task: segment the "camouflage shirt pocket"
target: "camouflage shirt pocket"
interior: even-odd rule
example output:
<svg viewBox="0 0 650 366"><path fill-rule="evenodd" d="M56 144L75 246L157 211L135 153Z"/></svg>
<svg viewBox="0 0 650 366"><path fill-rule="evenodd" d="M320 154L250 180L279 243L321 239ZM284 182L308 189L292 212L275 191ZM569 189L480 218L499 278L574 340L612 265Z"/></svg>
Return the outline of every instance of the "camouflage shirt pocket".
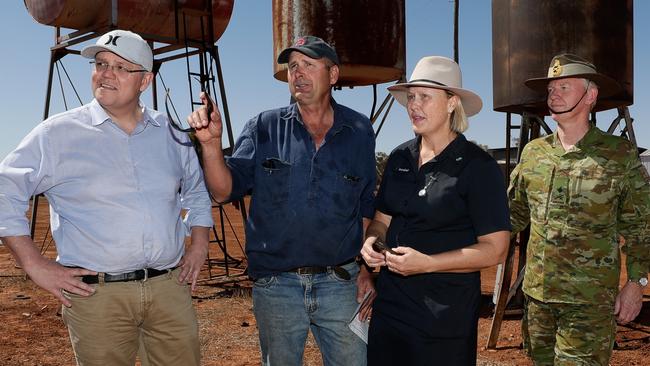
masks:
<svg viewBox="0 0 650 366"><path fill-rule="evenodd" d="M610 222L618 206L618 200L621 193L620 180L611 173L609 173L603 169L597 169L578 172L570 177L569 187L570 191L569 198L569 202L570 206L574 212L579 212L583 215L587 215L593 219L605 220L605 222Z"/></svg>
<svg viewBox="0 0 650 366"><path fill-rule="evenodd" d="M558 183L555 178L556 169L552 166L547 169L543 169L539 171L535 170L531 170L527 175L527 182L525 190L526 190L531 210L531 220L539 224L545 224L548 220L549 208L553 200L555 187Z"/></svg>

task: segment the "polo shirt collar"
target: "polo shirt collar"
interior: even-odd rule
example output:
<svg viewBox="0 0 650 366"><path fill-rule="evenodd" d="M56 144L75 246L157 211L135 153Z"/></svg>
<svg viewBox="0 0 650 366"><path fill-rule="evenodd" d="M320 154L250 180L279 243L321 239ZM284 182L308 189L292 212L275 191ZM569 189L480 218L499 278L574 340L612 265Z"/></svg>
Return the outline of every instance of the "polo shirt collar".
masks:
<svg viewBox="0 0 650 366"><path fill-rule="evenodd" d="M433 162L437 162L445 160L450 158L456 160L463 158L463 147L467 141L465 137L462 133L459 133L455 139L451 141L447 147L439 154L430 161ZM419 154L421 142L422 137L418 135L415 139L411 140L411 143L407 147L410 153L412 160L415 162L416 166L419 159Z"/></svg>

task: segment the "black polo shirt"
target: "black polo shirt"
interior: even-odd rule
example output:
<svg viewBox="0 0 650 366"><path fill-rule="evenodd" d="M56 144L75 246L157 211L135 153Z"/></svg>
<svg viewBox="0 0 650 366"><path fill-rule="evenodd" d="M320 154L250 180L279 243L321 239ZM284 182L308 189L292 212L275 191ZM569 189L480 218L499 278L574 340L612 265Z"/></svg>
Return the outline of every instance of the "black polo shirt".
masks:
<svg viewBox="0 0 650 366"><path fill-rule="evenodd" d="M465 247L476 243L479 236L502 230L510 230L509 213L504 178L495 160L487 153L460 134L437 156L418 169L420 139L416 138L397 147L389 157L376 202L376 209L392 217L387 236L387 244L392 247L408 246L426 254L434 254ZM468 340L468 352L476 348L476 326L480 301L480 272L464 273L432 273L408 276L401 276L382 267L377 284L378 296L373 305L373 321L378 328L387 324L392 329L413 338L435 339L463 337Z"/></svg>
<svg viewBox="0 0 650 366"><path fill-rule="evenodd" d="M476 243L479 236L502 230L510 230L509 213L504 178L495 160L486 152L460 134L437 156L418 169L420 137L416 138L401 145L392 152L387 164L376 202L376 209L392 217L386 240L389 247L408 246L427 254L433 254L465 247Z"/></svg>

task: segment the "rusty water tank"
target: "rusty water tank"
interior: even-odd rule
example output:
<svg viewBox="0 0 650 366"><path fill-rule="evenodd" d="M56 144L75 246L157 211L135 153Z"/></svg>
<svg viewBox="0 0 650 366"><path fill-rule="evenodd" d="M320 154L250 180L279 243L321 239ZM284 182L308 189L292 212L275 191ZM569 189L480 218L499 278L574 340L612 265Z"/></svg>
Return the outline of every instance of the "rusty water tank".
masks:
<svg viewBox="0 0 650 366"><path fill-rule="evenodd" d="M106 26L110 24L112 14L116 14L117 28L126 29L139 33L146 39L167 38L171 39L176 36L175 23L174 0L116 0L117 9L113 9L113 0L24 0L25 5L34 19L41 24L63 27L78 30ZM233 8L234 0L211 0L213 17L214 41L220 38L229 23ZM179 9L183 10L189 18L198 18L201 10L208 9L209 2L205 0L178 0ZM191 20L188 24L188 38L198 40L202 38L200 21ZM181 41L184 37L184 29L182 21L182 13L179 13L179 29Z"/></svg>
<svg viewBox="0 0 650 366"><path fill-rule="evenodd" d="M375 84L398 80L405 73L405 0L331 0L327 1L317 0L272 0L274 51L273 59L274 77L279 80L287 81L286 65L278 65L276 61L279 54L282 50L292 45L298 36L309 35L318 36L334 47L337 52L341 65L338 86L359 86Z"/></svg>
<svg viewBox="0 0 650 366"><path fill-rule="evenodd" d="M553 56L565 52L573 53L591 61L600 73L608 75L618 81L623 90L617 94L598 101L595 111L631 105L633 100L633 21L632 0L497 0L492 1L493 60L493 103L495 111L508 112L520 114L524 111L541 115L548 114L545 95L533 91L523 84L526 79L545 76Z"/></svg>

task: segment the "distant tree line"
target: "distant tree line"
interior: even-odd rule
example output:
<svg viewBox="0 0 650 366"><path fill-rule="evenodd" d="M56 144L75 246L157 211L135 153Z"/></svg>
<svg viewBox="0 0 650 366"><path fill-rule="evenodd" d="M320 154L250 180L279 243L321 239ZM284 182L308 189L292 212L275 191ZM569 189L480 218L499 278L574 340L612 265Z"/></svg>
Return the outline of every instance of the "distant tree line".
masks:
<svg viewBox="0 0 650 366"><path fill-rule="evenodd" d="M384 171L387 163L388 157L387 153L381 152L376 152L376 168L377 182L375 192L376 194L378 190L381 183Z"/></svg>

